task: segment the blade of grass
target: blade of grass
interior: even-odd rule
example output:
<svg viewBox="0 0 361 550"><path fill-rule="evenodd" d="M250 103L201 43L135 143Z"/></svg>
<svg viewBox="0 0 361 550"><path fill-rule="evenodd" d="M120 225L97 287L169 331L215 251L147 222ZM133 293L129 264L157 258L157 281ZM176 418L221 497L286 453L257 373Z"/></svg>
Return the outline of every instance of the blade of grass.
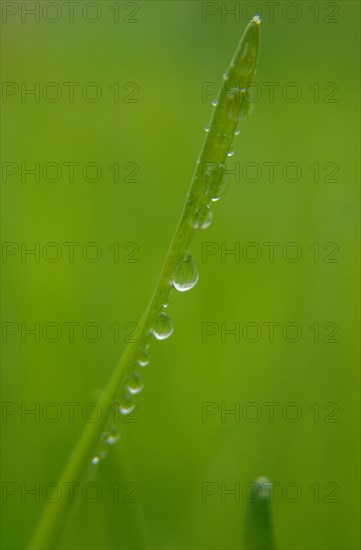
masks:
<svg viewBox="0 0 361 550"><path fill-rule="evenodd" d="M266 477L261 477L256 480L252 488L247 510L246 515L244 533L244 550L274 550L276 549L271 512L271 506L272 484Z"/></svg>
<svg viewBox="0 0 361 550"><path fill-rule="evenodd" d="M169 336L173 331L171 321L163 310L173 286L179 290L187 290L195 284L197 277L192 259L186 252L196 232L200 229L205 229L210 223L212 214L209 207L212 201L218 200L225 191L225 162L230 151L239 121L249 113L249 106L246 91L253 78L257 61L259 45L259 28L260 18L256 15L248 25L243 35L227 72L224 76L218 101L213 103L215 109L186 201L184 210L169 249L159 282L152 299L139 325L140 333L138 341L129 345L126 349L111 378L99 402L102 411L111 410L118 398L123 399L125 388L134 382L134 375L140 360L147 352L152 335L161 340ZM103 421L87 425L59 480L60 484L70 481L81 481L88 470L89 464L98 462L99 456L96 451L109 419L103 414ZM58 500L47 505L29 546L29 550L46 550L57 548L70 511L65 495Z"/></svg>

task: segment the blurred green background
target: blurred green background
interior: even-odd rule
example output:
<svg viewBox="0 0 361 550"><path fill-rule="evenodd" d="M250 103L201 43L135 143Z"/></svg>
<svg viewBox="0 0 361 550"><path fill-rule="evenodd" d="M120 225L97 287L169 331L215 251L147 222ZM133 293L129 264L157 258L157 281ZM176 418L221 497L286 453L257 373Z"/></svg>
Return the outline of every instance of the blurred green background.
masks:
<svg viewBox="0 0 361 550"><path fill-rule="evenodd" d="M171 339L152 345L152 362L144 371L145 389L137 398L136 423L121 423L121 440L100 467L96 481L103 490L98 503L81 502L60 547L68 549L138 548L226 550L240 548L247 500L241 491L258 476L265 475L276 483L273 511L278 549L347 550L359 548L359 482L358 277L359 34L359 2L276 2L272 18L268 2L160 1L102 2L80 2L70 23L66 3L40 2L40 21L22 11L21 2L3 2L2 44L3 90L2 102L3 292L3 360L2 543L5 550L25 548L44 507L46 498L23 493L26 489L56 481L85 424L81 413L84 405L97 400L126 344L131 327L125 325L139 320L153 292L189 186L216 94L201 96L205 85L220 83L249 17L262 12L261 49L256 81L259 94L252 116L243 123L228 167L240 176L229 175L231 189L214 207L214 224L196 237L192 250L200 271L200 281L192 292L172 296L169 310L176 327ZM57 182L50 166L48 178L21 177L21 163L30 168L38 161L41 170L49 161L64 167ZM253 242L263 251L259 261L222 255L220 251ZM300 340L291 344L280 330L291 321L303 330ZM99 181L91 181L80 172L85 163L98 163L102 171ZM252 344L241 330L250 321L262 328L261 338ZM83 98L84 85L94 81L103 96L95 103ZM92 343L80 331L91 322L102 328L99 341ZM292 241L303 252L298 262L288 261L281 252ZM21 83L29 87L40 86L39 103L30 95L21 97ZM63 327L57 343L51 327L47 338L41 332L50 321ZM23 247L40 246L40 258L20 255ZM273 344L268 337L266 322L279 322ZM50 402L61 409L60 421L50 422ZM65 162L78 162L73 183L68 178ZM292 169L281 171L287 163L297 163L302 172L294 182ZM202 340L205 323L211 323L219 332ZM240 327L239 340L221 333L224 328ZM274 262L269 261L266 242L277 242ZM78 322L73 343L63 323ZM57 89L43 86L55 81L61 89L60 101L50 102ZM23 331L40 323L40 341ZM69 421L67 402L77 402L74 422ZM86 248L92 241L102 253L99 261L89 262L96 248ZM52 241L63 254L58 261L50 262L56 248L45 248ZM136 181L122 181L134 168L126 163L137 163ZM67 242L76 242L74 262L69 262ZM69 101L67 82L76 82L73 102ZM115 503L110 486L120 486L120 501ZM274 422L268 416L268 402L276 402ZM276 163L274 182L267 176L269 163ZM20 411L39 406L39 418ZM134 488L137 502L122 502ZM223 412L239 406L239 419ZM113 163L119 163L119 182L114 181ZM119 243L119 262L114 261L113 243ZM205 496L205 483L211 483L215 494ZM201 417L208 402L215 414ZM119 84L119 102L114 101L114 82ZM114 339L114 322L119 324L119 342ZM220 252L205 256L206 245ZM238 490L237 496L225 494L225 488ZM324 342L335 328L334 342ZM315 324L319 323L319 343L315 338ZM298 101L292 101L294 91L302 94ZM274 100L268 93L275 82ZM85 90L92 98L95 87Z"/></svg>

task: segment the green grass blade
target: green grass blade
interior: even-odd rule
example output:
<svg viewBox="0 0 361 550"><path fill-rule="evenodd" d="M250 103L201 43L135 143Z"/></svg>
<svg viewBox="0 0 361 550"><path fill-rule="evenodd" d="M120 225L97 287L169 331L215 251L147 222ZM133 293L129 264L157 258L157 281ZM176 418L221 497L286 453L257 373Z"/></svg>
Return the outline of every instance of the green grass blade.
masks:
<svg viewBox="0 0 361 550"><path fill-rule="evenodd" d="M225 190L225 163L229 152L240 120L246 116L249 111L249 103L246 96L246 90L253 78L257 61L259 45L259 17L255 16L246 28L224 79L218 100L187 198L184 210L169 249L159 282L149 306L140 323L140 335L137 343L132 344L127 347L110 380L99 402L102 411L110 410L117 401L123 402L126 388L133 383L139 360L147 351L151 339L155 336L159 339L163 339L171 334L172 330L171 320L163 313L163 308L173 287L183 290L190 288L198 279L192 259L186 253L195 233L209 225L211 213L210 208L212 201L218 200ZM89 470L93 458L100 455L102 451L98 452L101 436L108 428L110 420L104 416L103 422L93 423L87 425L59 480L60 485L69 480L80 482ZM57 548L71 511L65 496L55 502L47 505L28 550L47 550ZM175 279L180 279L176 285Z"/></svg>
<svg viewBox="0 0 361 550"><path fill-rule="evenodd" d="M271 483L267 478L261 477L256 480L252 489L246 514L244 530L244 550L274 550L276 549L271 510L271 505L273 492Z"/></svg>

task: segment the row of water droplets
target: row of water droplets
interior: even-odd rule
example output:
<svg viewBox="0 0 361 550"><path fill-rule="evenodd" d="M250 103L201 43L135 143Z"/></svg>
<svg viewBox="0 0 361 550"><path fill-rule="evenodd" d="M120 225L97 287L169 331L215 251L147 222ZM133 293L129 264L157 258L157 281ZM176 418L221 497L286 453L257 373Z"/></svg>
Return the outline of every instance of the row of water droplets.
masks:
<svg viewBox="0 0 361 550"><path fill-rule="evenodd" d="M120 393L119 398L115 404L120 414L118 423L110 422L107 428L102 435L97 451L91 462L95 466L106 457L108 447L118 441L120 436L117 424L119 424L125 416L131 415L137 408L134 398L143 390L144 386L141 370L149 365L151 360L149 350L152 337L160 341L167 339L172 335L174 328L173 322L169 316L164 311L169 305L168 300L164 299L151 325L150 333L145 336L145 341L129 365L127 369ZM184 253L173 271L171 284L173 288L180 292L185 292L193 288L196 284L198 280L198 269L192 256L188 253ZM204 221L200 225L206 225Z"/></svg>
<svg viewBox="0 0 361 550"><path fill-rule="evenodd" d="M212 222L212 212L210 206L212 202L218 201L226 189L226 178L225 163L221 163L214 165L210 165L205 179L208 186L204 191L204 196L198 205L193 209L189 219L191 226L196 230L203 230L208 228ZM198 269L194 259L189 252L185 252L177 263L173 271L171 283L172 287L181 292L189 291L197 284L199 276ZM170 304L165 300L161 311L159 311L151 328L151 332L157 340L164 340L171 336L174 328L171 318L162 310ZM241 89L237 88L238 92L243 99L238 119L243 120L250 112L250 105L247 99L245 88ZM241 130L237 127L231 137L230 141L233 141L233 136L238 136ZM235 153L231 148L226 155L230 157ZM205 129L206 133L210 132L211 128L208 125ZM216 100L211 103L215 107L219 104ZM210 197L208 190L212 188L213 192ZM222 77L227 81L228 75L226 74ZM218 186L211 186L216 182ZM226 135L224 137L230 138L230 136Z"/></svg>
<svg viewBox="0 0 361 550"><path fill-rule="evenodd" d="M145 335L145 339L136 355L128 366L119 399L115 404L120 414L120 418L128 416L135 412L137 406L134 399L144 388L141 370L150 364L150 355L149 350L152 336L159 341L165 340L172 335L174 328L173 321L164 311L169 305L168 297L164 297L151 324L150 333ZM203 199L194 209L189 221L194 230L205 230L212 224L212 212L210 206L212 202L218 201L227 189L226 173L224 162L209 167L205 175L206 186ZM174 289L180 292L185 292L190 290L197 284L199 275L197 266L191 254L186 251L176 264L172 274L171 285ZM96 465L107 456L107 448L119 440L120 434L116 423L110 422L102 435L98 450L92 460L92 464ZM250 111L248 102L244 100L239 119L245 118ZM231 148L226 155L230 157L235 153ZM237 127L233 136L237 136L241 133ZM219 103L213 100L212 104L215 108ZM204 130L208 133L211 127L207 126ZM229 140L230 136L225 134L223 138ZM223 78L227 80L229 75L225 74ZM240 93L246 93L245 88ZM222 137L217 135L216 139Z"/></svg>
<svg viewBox="0 0 361 550"><path fill-rule="evenodd" d="M226 158L234 156L234 150L232 145L234 138L240 135L240 129L238 125L241 121L247 118L252 111L253 105L250 101L247 95L248 91L246 87L234 86L229 89L223 87L220 96L220 98L212 101L212 106L216 108L220 102L226 103L227 113L228 118L236 123L236 127L232 133L222 133L208 124L204 129L207 134L211 133L213 138L225 152ZM203 169L202 180L205 185L204 193L211 202L217 201L224 195L228 188L227 175L225 161L218 163L206 163ZM229 78L228 72L223 75L223 80L226 84ZM210 211L209 204L203 207L204 211ZM209 213L207 218L211 220L211 213ZM235 65L231 65L231 70Z"/></svg>

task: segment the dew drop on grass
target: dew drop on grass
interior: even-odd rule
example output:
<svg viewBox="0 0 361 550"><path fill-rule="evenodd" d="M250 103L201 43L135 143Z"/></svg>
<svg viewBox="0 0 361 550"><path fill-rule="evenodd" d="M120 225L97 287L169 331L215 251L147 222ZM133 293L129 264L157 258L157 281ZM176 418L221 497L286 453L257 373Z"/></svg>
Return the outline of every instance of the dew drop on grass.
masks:
<svg viewBox="0 0 361 550"><path fill-rule="evenodd" d="M224 73L223 76L223 80L226 81L230 78L229 77L228 73Z"/></svg>
<svg viewBox="0 0 361 550"><path fill-rule="evenodd" d="M218 105L218 101L217 100L213 100L212 102L212 106L215 107Z"/></svg>
<svg viewBox="0 0 361 550"><path fill-rule="evenodd" d="M212 195L212 200L213 202L217 202L226 192L228 188L228 182L226 181L221 181L217 187Z"/></svg>
<svg viewBox="0 0 361 550"><path fill-rule="evenodd" d="M232 149L228 151L227 155L228 157L232 157L234 154L234 150Z"/></svg>
<svg viewBox="0 0 361 550"><path fill-rule="evenodd" d="M164 340L171 336L173 332L174 328L173 323L169 316L162 312L161 312L155 320L153 325L151 329L152 334L154 335L157 340Z"/></svg>
<svg viewBox="0 0 361 550"><path fill-rule="evenodd" d="M150 357L149 352L145 349L142 351L141 351L137 359L137 363L142 367L144 367L148 365L150 361Z"/></svg>
<svg viewBox="0 0 361 550"><path fill-rule="evenodd" d="M126 388L129 392L131 395L135 395L141 392L144 386L144 384L139 374L135 372L130 375L126 382Z"/></svg>
<svg viewBox="0 0 361 550"><path fill-rule="evenodd" d="M204 129L207 134L210 130L210 127L208 126L207 125Z"/></svg>
<svg viewBox="0 0 361 550"><path fill-rule="evenodd" d="M133 402L128 401L124 401L119 407L119 412L125 416L130 414L135 410L136 404Z"/></svg>
<svg viewBox="0 0 361 550"><path fill-rule="evenodd" d="M192 217L191 221L193 228L197 230L200 229L204 229L208 228L211 224L212 222L212 212L209 207L208 205L203 205L196 210Z"/></svg>
<svg viewBox="0 0 361 550"><path fill-rule="evenodd" d="M180 292L184 292L189 290L193 288L196 284L198 280L198 269L195 262L193 258L189 253L185 253L174 269L172 283L173 287Z"/></svg>
<svg viewBox="0 0 361 550"><path fill-rule="evenodd" d="M228 184L226 174L225 165L223 163L219 164L209 165L209 172L205 174L206 188L206 196L210 197L213 202L217 201L226 192L228 188Z"/></svg>
<svg viewBox="0 0 361 550"><path fill-rule="evenodd" d="M252 18L251 22L258 24L262 23L261 22L261 16L257 14Z"/></svg>
<svg viewBox="0 0 361 550"><path fill-rule="evenodd" d="M100 462L106 458L107 454L107 453L103 451L99 453L98 453L92 458L91 462L93 465L97 465Z"/></svg>
<svg viewBox="0 0 361 550"><path fill-rule="evenodd" d="M111 445L115 443L119 440L119 434L116 427L114 426L112 426L110 433L107 435L106 442L109 445Z"/></svg>
<svg viewBox="0 0 361 550"><path fill-rule="evenodd" d="M240 134L241 130L238 128L237 128L234 133L235 136L238 136Z"/></svg>

